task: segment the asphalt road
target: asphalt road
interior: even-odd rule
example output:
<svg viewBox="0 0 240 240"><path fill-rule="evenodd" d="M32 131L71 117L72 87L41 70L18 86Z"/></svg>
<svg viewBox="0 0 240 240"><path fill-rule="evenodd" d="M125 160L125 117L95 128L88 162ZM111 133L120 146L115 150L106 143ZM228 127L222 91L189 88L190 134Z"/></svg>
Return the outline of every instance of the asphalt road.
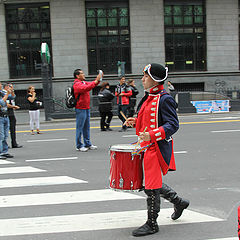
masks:
<svg viewBox="0 0 240 240"><path fill-rule="evenodd" d="M112 123L113 132L100 132L98 119L91 121L91 135L92 143L98 146L98 150L94 150L84 153L75 151L75 123L71 121L48 123L40 124L43 134L31 136L27 125L17 125L17 139L24 147L20 149L12 149L8 151L16 157L6 160L9 162L1 162L0 175L0 239L5 240L86 240L135 239L131 235L132 230L138 227L146 221L146 203L144 193L130 193L113 191L108 189L110 159L109 152L109 147L116 144L129 143L136 141L134 129L129 129L124 133L118 132L121 123L115 118ZM237 239L237 208L240 204L240 162L239 158L240 118L240 112L232 113L208 115L180 115L180 130L174 135L174 148L177 166L177 171L169 173L164 177L164 181L175 189L180 195L190 200L190 205L188 209L179 220L173 221L169 218L173 210L170 203L162 200L160 215L158 219L160 232L151 236L144 237L140 239L208 240L212 239L229 240Z"/></svg>

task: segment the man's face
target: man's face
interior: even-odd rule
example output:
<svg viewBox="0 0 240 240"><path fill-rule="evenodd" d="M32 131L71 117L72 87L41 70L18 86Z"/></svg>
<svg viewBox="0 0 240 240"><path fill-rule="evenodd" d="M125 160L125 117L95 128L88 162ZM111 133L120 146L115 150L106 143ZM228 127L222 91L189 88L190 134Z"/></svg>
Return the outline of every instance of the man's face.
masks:
<svg viewBox="0 0 240 240"><path fill-rule="evenodd" d="M120 80L120 85L124 84L125 82L125 77L122 77Z"/></svg>
<svg viewBox="0 0 240 240"><path fill-rule="evenodd" d="M85 75L83 71L79 71L79 75L77 75L77 78L82 81L85 80Z"/></svg>
<svg viewBox="0 0 240 240"><path fill-rule="evenodd" d="M146 90L154 86L158 85L158 83L153 80L148 74L144 72L144 74L142 78L142 82L144 89L145 90Z"/></svg>

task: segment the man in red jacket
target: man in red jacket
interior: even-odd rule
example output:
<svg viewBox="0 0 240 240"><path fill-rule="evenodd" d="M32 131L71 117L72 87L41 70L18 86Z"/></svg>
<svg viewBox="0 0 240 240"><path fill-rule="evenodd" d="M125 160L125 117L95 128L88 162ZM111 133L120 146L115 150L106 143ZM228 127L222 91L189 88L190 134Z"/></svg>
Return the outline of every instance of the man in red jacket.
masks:
<svg viewBox="0 0 240 240"><path fill-rule="evenodd" d="M125 78L126 77L122 76L119 83L116 87L115 92L115 96L117 96L118 112L118 116L119 118L124 124L125 120L121 113L119 112L124 112L122 113L126 116L127 115L127 111L129 106L129 101L132 94L132 91L129 86L127 86L125 82ZM126 131L127 127L124 125L122 125L122 129L119 131Z"/></svg>
<svg viewBox="0 0 240 240"><path fill-rule="evenodd" d="M94 87L98 85L102 77L99 73L95 80L91 82L86 82L85 80L85 76L84 72L80 69L76 69L73 74L75 79L73 87L74 91L75 98L78 99L77 102L75 109L76 113L76 150L84 152L88 151L89 149L93 150L98 148L92 144L90 140L90 96L89 91L91 91ZM81 137L83 134L83 137L84 145L81 141Z"/></svg>

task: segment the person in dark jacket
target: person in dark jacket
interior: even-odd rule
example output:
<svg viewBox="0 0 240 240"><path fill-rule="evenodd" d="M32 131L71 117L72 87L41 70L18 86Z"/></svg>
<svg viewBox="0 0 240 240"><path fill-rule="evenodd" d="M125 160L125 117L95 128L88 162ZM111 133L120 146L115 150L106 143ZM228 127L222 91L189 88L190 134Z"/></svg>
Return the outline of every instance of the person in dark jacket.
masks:
<svg viewBox="0 0 240 240"><path fill-rule="evenodd" d="M110 127L110 123L112 119L113 115L112 110L112 99L115 97L113 93L109 90L110 86L108 82L104 82L101 84L101 88L100 91L98 95L99 105L99 110L101 118L100 123L101 131L112 131L112 129ZM106 119L107 116L107 121Z"/></svg>
<svg viewBox="0 0 240 240"><path fill-rule="evenodd" d="M128 117L133 117L135 113L136 97L139 93L138 89L136 88L134 79L129 79L128 81L128 85L132 91L132 97L131 95L129 104L128 113Z"/></svg>

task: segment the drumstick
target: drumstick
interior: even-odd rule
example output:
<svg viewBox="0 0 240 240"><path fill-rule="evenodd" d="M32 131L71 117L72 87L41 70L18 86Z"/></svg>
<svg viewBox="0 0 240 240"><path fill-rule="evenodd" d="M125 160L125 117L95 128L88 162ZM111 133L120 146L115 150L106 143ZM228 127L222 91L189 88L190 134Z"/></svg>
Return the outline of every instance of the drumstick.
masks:
<svg viewBox="0 0 240 240"><path fill-rule="evenodd" d="M125 115L121 110L120 113L127 122L127 117ZM130 123L128 124L132 127L134 126Z"/></svg>

